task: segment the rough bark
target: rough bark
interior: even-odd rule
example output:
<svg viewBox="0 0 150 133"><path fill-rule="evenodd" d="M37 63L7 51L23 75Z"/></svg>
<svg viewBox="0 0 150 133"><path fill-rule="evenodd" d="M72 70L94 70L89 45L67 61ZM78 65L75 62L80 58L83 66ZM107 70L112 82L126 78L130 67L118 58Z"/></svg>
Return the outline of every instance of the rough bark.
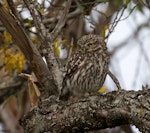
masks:
<svg viewBox="0 0 150 133"><path fill-rule="evenodd" d="M47 29L45 27L38 8L39 6L38 2L34 0L24 0L25 3L31 14L33 18L33 20L38 32L37 32L39 39L39 40L41 43L41 47L43 56L46 58L47 64L49 69L52 73L55 83L59 89L60 90L62 82L62 72L60 71L58 63L55 57L55 54L53 48L54 42L58 35L61 31L66 22L67 17L71 4L71 0L66 1L66 7L64 7L64 10L60 18L60 19L51 33L48 33Z"/></svg>
<svg viewBox="0 0 150 133"><path fill-rule="evenodd" d="M136 126L141 132L145 133L149 133L150 129L150 92L149 94L150 89L144 89L140 91L126 91L124 90L120 91L116 91L110 92L106 94L100 94L91 96L72 102L71 101L67 102L58 101L53 98L44 101L39 104L39 106L32 111L26 116L24 118L21 123L24 128L26 133L40 133L38 132L47 133L65 133L78 132L78 133L87 131L104 129L126 124L131 124Z"/></svg>

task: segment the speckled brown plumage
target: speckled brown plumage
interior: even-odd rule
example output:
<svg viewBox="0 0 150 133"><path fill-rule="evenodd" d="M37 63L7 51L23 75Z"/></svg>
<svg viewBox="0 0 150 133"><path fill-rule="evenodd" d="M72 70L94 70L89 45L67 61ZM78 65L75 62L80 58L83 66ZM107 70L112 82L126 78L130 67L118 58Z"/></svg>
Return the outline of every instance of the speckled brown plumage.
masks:
<svg viewBox="0 0 150 133"><path fill-rule="evenodd" d="M80 97L87 93L92 93L97 92L100 87L102 87L103 84L105 80L109 67L109 57L106 45L102 38L100 36L91 34L90 35L86 35L81 38L77 43L77 50L70 60L67 64L66 67L67 71L63 80L61 93L60 95L60 99L62 100L66 100L71 96Z"/></svg>

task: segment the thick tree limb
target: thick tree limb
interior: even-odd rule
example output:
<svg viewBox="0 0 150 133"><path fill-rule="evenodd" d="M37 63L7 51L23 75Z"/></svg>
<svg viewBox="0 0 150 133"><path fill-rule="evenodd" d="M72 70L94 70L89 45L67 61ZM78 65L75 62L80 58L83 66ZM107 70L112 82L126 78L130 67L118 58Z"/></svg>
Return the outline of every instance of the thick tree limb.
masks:
<svg viewBox="0 0 150 133"><path fill-rule="evenodd" d="M72 102L66 103L62 103L61 101L57 101L49 100L41 102L39 108L35 109L26 116L21 122L22 125L27 133L36 133L40 132L45 133L65 133L78 132L78 133L86 131L103 129L105 128L109 128L125 124L132 124L136 126L141 132L145 133L149 133L150 129L150 92L149 94L150 89L145 89L141 91L127 91L123 90L119 91L115 91L102 95L94 95L87 98L81 99L73 103ZM53 105L50 104L53 103Z"/></svg>

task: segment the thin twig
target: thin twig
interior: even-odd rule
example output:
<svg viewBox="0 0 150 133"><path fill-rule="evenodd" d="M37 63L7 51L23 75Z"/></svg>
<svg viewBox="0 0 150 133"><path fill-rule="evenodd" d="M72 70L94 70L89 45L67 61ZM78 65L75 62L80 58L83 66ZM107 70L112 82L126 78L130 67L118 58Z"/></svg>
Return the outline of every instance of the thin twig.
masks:
<svg viewBox="0 0 150 133"><path fill-rule="evenodd" d="M119 91L120 89L121 91L121 87L120 84L118 80L113 73L112 73L109 69L108 74L114 82L116 85Z"/></svg>
<svg viewBox="0 0 150 133"><path fill-rule="evenodd" d="M114 47L112 51L110 51L110 54L111 56L115 54L116 52L117 54L117 51L124 47L124 46L129 45L129 41L133 38L136 36L134 35L138 35L136 34L140 32L140 29L141 31L143 27L147 27L150 25L148 24L150 23L147 22L143 23L143 24L138 26L138 27L133 33L133 34L126 38L121 44Z"/></svg>
<svg viewBox="0 0 150 133"><path fill-rule="evenodd" d="M65 6L64 11L62 15L54 29L51 33L52 33L53 37L52 41L54 41L57 37L64 25L65 25L68 13L69 13L69 8L70 10L72 0L68 0L67 4L66 2L66 8Z"/></svg>
<svg viewBox="0 0 150 133"><path fill-rule="evenodd" d="M134 6L126 17L125 18L121 19L122 16L123 16L124 11L125 11L126 7L123 8L121 13L120 16L119 16L119 11L118 11L113 23L109 23L112 24L111 29L109 31L108 35L105 37L108 38L110 35L114 31L115 28L121 20L122 21L126 19L133 13L134 10L135 10L135 8L137 7L137 5ZM119 17L118 16L119 16Z"/></svg>
<svg viewBox="0 0 150 133"><path fill-rule="evenodd" d="M42 22L41 13L40 15L39 8L39 3L38 5L37 1L33 0L28 1L30 0L24 0L24 2L29 10L34 22L35 26L38 31L38 36L43 45L46 44L42 41L44 41L44 37L43 39L44 35L46 38L47 33L46 29L43 23Z"/></svg>
<svg viewBox="0 0 150 133"><path fill-rule="evenodd" d="M121 19L121 17L122 17L124 12L126 8L125 6L122 10L121 14L119 16L119 11L118 11L113 23L112 24L111 28L109 30L108 35L104 38L108 38L109 36L114 30L117 25Z"/></svg>

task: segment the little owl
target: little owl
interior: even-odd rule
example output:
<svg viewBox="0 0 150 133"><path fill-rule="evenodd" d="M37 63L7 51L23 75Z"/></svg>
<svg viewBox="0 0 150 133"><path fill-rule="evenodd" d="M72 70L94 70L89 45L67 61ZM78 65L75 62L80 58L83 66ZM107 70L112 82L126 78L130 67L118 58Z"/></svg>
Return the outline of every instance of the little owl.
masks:
<svg viewBox="0 0 150 133"><path fill-rule="evenodd" d="M80 97L83 96L88 93L89 94L96 92L101 88L104 83L107 73L108 75L109 69L109 55L107 49L106 44L102 38L100 36L91 34L90 35L86 35L79 39L77 43L77 50L72 57L68 62L66 66L66 70L67 70L63 80L61 93L59 99L63 100L67 100L70 96Z"/></svg>

